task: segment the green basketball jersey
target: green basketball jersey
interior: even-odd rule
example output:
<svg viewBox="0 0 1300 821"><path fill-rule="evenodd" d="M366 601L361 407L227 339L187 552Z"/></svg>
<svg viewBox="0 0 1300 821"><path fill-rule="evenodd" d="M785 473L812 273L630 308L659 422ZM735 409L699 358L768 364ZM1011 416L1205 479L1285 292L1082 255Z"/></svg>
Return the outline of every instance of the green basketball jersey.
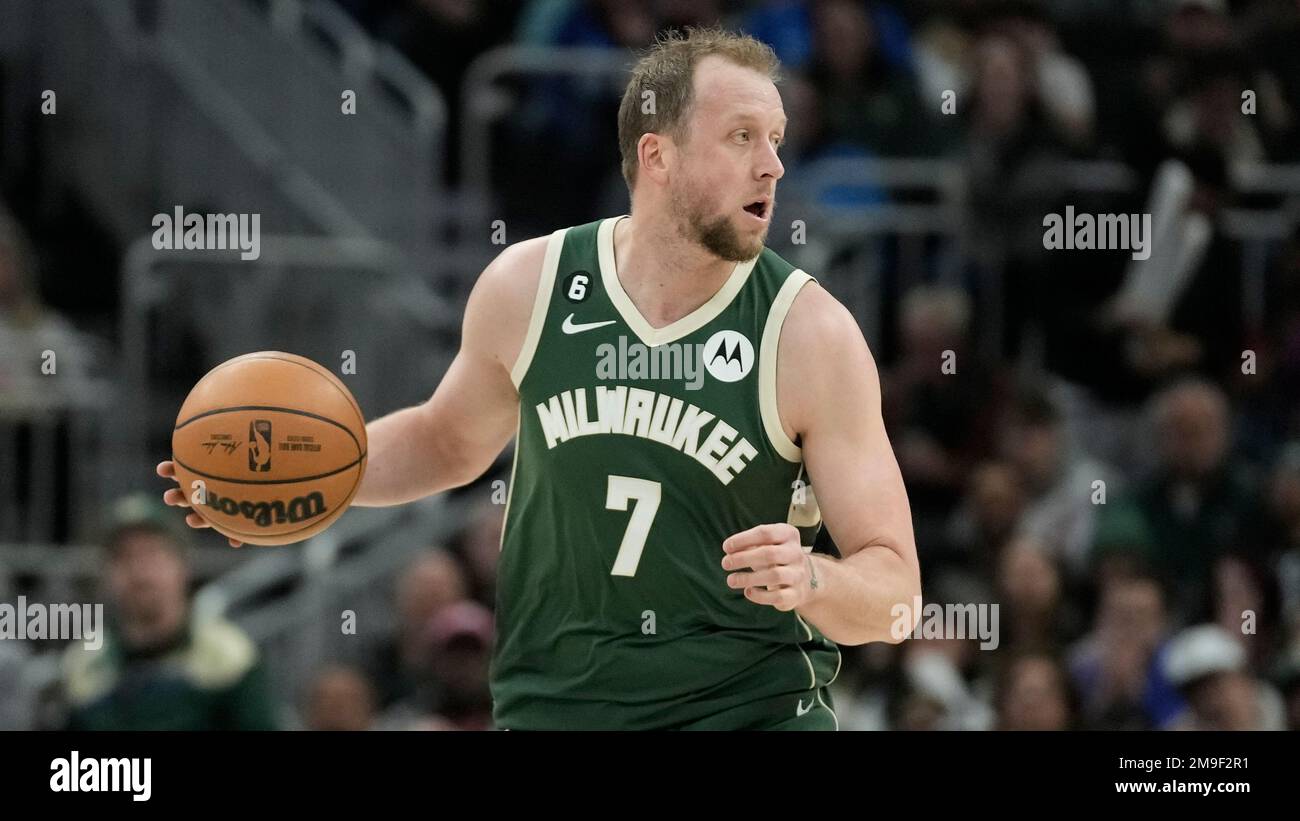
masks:
<svg viewBox="0 0 1300 821"><path fill-rule="evenodd" d="M514 464L503 531L497 590L498 638L490 671L495 721L505 729L601 729L837 727L826 687L839 672L839 648L796 614L753 603L726 584L722 544L727 537L760 524L791 521L809 546L821 522L811 488L805 485L800 449L783 431L776 412L776 346L786 311L809 277L766 248L753 260L738 264L718 293L697 310L664 328L654 329L643 319L619 283L613 256L615 217L551 234L528 333L512 375L522 401Z"/></svg>

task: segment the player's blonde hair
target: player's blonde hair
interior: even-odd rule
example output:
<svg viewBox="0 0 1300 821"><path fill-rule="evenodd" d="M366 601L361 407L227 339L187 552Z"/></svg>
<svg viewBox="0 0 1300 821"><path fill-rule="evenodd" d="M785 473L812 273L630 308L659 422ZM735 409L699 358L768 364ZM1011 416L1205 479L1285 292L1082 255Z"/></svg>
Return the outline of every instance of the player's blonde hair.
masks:
<svg viewBox="0 0 1300 821"><path fill-rule="evenodd" d="M779 61L771 48L755 38L712 27L687 27L684 32L672 30L660 36L635 65L621 101L618 118L619 147L622 159L622 173L630 191L634 187L639 163L637 146L645 133L665 134L682 144L687 140L687 125L693 97L694 68L704 57L715 55L735 64L762 73L774 82L779 81Z"/></svg>

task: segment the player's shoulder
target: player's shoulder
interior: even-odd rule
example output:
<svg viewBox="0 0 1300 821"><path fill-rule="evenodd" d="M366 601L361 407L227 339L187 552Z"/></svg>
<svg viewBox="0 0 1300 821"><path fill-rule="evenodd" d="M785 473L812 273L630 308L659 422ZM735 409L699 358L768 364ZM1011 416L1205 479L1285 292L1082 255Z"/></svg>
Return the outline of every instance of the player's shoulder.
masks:
<svg viewBox="0 0 1300 821"><path fill-rule="evenodd" d="M544 298L542 280L549 252L554 254L556 232L517 242L507 246L483 269L469 296L465 312L462 346L486 351L503 363L512 363L523 345L538 302Z"/></svg>
<svg viewBox="0 0 1300 821"><path fill-rule="evenodd" d="M782 325L780 345L784 348L789 345L811 356L843 350L845 346L864 344L862 333L852 313L814 278L809 277L798 287ZM795 269L787 277L804 279L802 270Z"/></svg>
<svg viewBox="0 0 1300 821"><path fill-rule="evenodd" d="M832 395L844 385L844 379L875 378L876 364L859 325L851 311L816 280L810 279L800 287L791 304L780 331L778 354L778 372L783 373L811 396Z"/></svg>
<svg viewBox="0 0 1300 821"><path fill-rule="evenodd" d="M765 245L754 265L753 274L758 280L757 286L767 292L773 301L773 309L780 312L780 347L785 351L792 347L806 357L839 351L846 345L862 342L862 334L850 311L822 286L815 277L784 258Z"/></svg>
<svg viewBox="0 0 1300 821"><path fill-rule="evenodd" d="M562 249L571 237L585 240L594 247L596 234L606 218L581 225L560 229L506 246L481 273L471 298L497 306L531 309L538 294L539 287L549 267L552 275Z"/></svg>
<svg viewBox="0 0 1300 821"><path fill-rule="evenodd" d="M534 290L540 276L550 238L548 234L513 243L507 246L485 267L479 278L479 283L495 291L499 289L505 292L514 293L520 290L528 290L530 285Z"/></svg>

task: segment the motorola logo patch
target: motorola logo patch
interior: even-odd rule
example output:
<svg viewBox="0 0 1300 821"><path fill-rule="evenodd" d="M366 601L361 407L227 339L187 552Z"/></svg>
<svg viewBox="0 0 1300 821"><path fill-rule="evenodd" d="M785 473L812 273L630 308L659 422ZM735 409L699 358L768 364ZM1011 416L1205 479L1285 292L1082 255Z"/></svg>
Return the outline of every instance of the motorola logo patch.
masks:
<svg viewBox="0 0 1300 821"><path fill-rule="evenodd" d="M713 334L704 345L703 356L706 369L714 378L724 382L735 382L745 377L753 367L755 360L753 345L747 337L734 330L722 330Z"/></svg>

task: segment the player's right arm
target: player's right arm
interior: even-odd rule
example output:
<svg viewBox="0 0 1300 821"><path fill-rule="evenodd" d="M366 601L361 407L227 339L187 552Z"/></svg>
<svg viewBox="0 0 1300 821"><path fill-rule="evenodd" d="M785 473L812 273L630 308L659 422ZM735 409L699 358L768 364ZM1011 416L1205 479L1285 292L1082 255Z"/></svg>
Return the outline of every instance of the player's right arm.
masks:
<svg viewBox="0 0 1300 821"><path fill-rule="evenodd" d="M489 468L516 431L520 399L510 375L528 328L546 248L547 236L511 245L485 269L472 291L465 312L460 350L431 398L417 406L398 411L367 424L369 455L364 479L353 503L362 506L397 505L474 481Z"/></svg>
<svg viewBox="0 0 1300 821"><path fill-rule="evenodd" d="M484 270L471 293L464 316L460 350L433 395L422 404L392 413L367 424L368 456L366 472L353 504L364 506L396 505L469 483L488 469L515 432L520 401L510 373L522 348L531 317L548 238L544 236L510 245ZM190 507L183 491L174 487L164 493L164 502L179 507ZM209 525L193 511L185 518L190 527L203 528ZM174 479L173 464L167 460L158 466L158 475Z"/></svg>

